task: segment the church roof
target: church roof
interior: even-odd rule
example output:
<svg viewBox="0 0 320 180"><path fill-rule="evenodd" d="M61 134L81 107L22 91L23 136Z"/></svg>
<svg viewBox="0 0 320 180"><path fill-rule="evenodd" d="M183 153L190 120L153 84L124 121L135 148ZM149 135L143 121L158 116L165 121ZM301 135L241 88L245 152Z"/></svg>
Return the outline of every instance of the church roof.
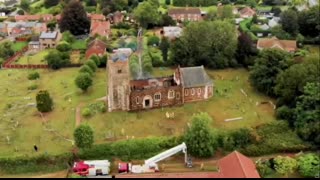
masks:
<svg viewBox="0 0 320 180"><path fill-rule="evenodd" d="M203 66L199 66L195 67L192 67L180 68L181 76L182 76L182 80L184 87L188 88L192 87L196 87L208 85L213 84L213 82L210 78L205 71Z"/></svg>

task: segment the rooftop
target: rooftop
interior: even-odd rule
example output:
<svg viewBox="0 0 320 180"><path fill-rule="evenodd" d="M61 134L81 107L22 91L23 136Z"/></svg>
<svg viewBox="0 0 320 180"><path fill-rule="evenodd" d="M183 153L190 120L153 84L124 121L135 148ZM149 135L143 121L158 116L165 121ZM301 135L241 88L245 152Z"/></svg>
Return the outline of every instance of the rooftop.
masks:
<svg viewBox="0 0 320 180"><path fill-rule="evenodd" d="M53 31L55 32L42 32L40 36L40 39L55 39L57 37L58 33L59 32Z"/></svg>
<svg viewBox="0 0 320 180"><path fill-rule="evenodd" d="M192 7L188 7L184 8L173 8L169 9L169 12L167 13L172 14L201 14L201 12L200 8Z"/></svg>
<svg viewBox="0 0 320 180"><path fill-rule="evenodd" d="M180 68L180 70L182 78L182 82L185 88L193 87L197 87L211 84L213 82L210 78L205 71L203 66L199 66L195 67L192 67Z"/></svg>

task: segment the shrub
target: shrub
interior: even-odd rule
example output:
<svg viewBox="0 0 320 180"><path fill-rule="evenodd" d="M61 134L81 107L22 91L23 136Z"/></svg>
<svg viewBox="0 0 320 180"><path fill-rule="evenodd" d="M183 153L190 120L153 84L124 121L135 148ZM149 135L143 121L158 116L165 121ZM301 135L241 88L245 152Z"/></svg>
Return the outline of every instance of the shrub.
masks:
<svg viewBox="0 0 320 180"><path fill-rule="evenodd" d="M40 78L40 74L37 72L33 72L28 74L28 79L31 80L39 79Z"/></svg>
<svg viewBox="0 0 320 180"><path fill-rule="evenodd" d="M92 112L90 108L85 108L83 109L81 115L82 113L82 116L86 117L90 117L92 114Z"/></svg>
<svg viewBox="0 0 320 180"><path fill-rule="evenodd" d="M78 148L89 148L93 145L94 139L94 134L93 130L90 126L82 124L76 128L74 132L74 135L75 143Z"/></svg>
<svg viewBox="0 0 320 180"><path fill-rule="evenodd" d="M289 157L285 157L279 156L274 159L275 166L275 170L279 173L284 175L288 175L289 173L293 173L294 171L297 167L297 161L294 159Z"/></svg>
<svg viewBox="0 0 320 180"><path fill-rule="evenodd" d="M38 85L36 84L34 84L30 86L26 89L30 90L34 90L38 88Z"/></svg>
<svg viewBox="0 0 320 180"><path fill-rule="evenodd" d="M270 161L258 161L256 164L257 169L261 177L265 177L273 173L274 171L271 167Z"/></svg>
<svg viewBox="0 0 320 180"><path fill-rule="evenodd" d="M97 67L96 63L92 60L91 59L89 60L84 64L87 65L91 68L91 69L94 73L95 72L97 68Z"/></svg>
<svg viewBox="0 0 320 180"><path fill-rule="evenodd" d="M57 46L56 49L61 52L66 52L71 50L71 46L68 42L64 41L60 42Z"/></svg>
<svg viewBox="0 0 320 180"><path fill-rule="evenodd" d="M48 92L49 91L43 90L42 90L38 92L36 96L36 100L37 106L38 111L43 112L48 112L52 111L53 107L53 101L50 96Z"/></svg>
<svg viewBox="0 0 320 180"><path fill-rule="evenodd" d="M158 46L160 42L160 41L159 37L155 36L150 36L152 37L148 37L148 42L146 43L150 46L155 46L153 45Z"/></svg>
<svg viewBox="0 0 320 180"><path fill-rule="evenodd" d="M298 157L298 170L300 174L304 177L311 177L309 178L319 177L320 173L319 168L320 170L320 158L318 154L314 154L310 153L309 154L305 154Z"/></svg>
<svg viewBox="0 0 320 180"><path fill-rule="evenodd" d="M99 102L91 104L90 103L89 107L93 112L94 110L94 114L95 113L99 112L102 113L106 112L106 106L104 102Z"/></svg>
<svg viewBox="0 0 320 180"><path fill-rule="evenodd" d="M76 77L75 81L75 85L76 84L78 88L82 89L83 91L87 91L88 88L92 85L93 81L91 77L88 73L81 73Z"/></svg>
<svg viewBox="0 0 320 180"><path fill-rule="evenodd" d="M100 67L100 58L98 56L94 55L95 56L91 56L90 59L91 60L93 60L98 68L99 65Z"/></svg>
<svg viewBox="0 0 320 180"><path fill-rule="evenodd" d="M94 73L91 68L87 65L82 65L79 71L81 73L87 73L91 76L95 75L94 74Z"/></svg>

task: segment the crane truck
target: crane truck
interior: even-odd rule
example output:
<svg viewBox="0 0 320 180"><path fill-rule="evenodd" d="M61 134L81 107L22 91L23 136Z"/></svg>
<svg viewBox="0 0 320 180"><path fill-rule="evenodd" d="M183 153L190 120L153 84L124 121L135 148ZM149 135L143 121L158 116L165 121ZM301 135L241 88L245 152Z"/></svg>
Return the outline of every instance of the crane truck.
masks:
<svg viewBox="0 0 320 180"><path fill-rule="evenodd" d="M96 160L94 161L83 161L75 162L72 169L74 173L75 173L81 176L93 176L104 175L108 175L110 172L110 162L107 160Z"/></svg>
<svg viewBox="0 0 320 180"><path fill-rule="evenodd" d="M118 170L119 173L152 173L159 172L159 169L157 163L158 162L167 158L180 152L181 150L185 155L185 163L186 163L188 167L192 166L190 161L191 160L187 158L187 147L185 143L183 143L179 145L168 150L157 155L146 160L145 159L145 163L142 165L134 165L130 163L124 162L119 163Z"/></svg>

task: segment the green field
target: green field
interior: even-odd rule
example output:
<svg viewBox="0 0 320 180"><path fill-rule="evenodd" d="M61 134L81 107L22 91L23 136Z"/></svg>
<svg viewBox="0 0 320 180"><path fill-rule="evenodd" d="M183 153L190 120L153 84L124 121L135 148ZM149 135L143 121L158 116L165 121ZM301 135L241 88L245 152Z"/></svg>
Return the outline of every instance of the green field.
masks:
<svg viewBox="0 0 320 180"><path fill-rule="evenodd" d="M35 54L25 55L21 57L21 58L16 61L15 60L15 64L24 64L22 65L27 64L46 64L45 59L44 61L45 56L49 53L49 50L43 50L45 51L38 52Z"/></svg>
<svg viewBox="0 0 320 180"><path fill-rule="evenodd" d="M41 152L46 152L53 154L68 151L71 147L71 142L67 141L62 138L73 139L72 134L75 127L75 109L81 101L87 104L95 101L95 99L100 98L106 95L106 85L107 79L105 69L100 69L94 78L94 85L84 94L74 85L74 79L78 72L78 68L70 68L56 71L46 70L39 70L40 74L40 80L32 81L27 80L27 75L32 70L0 70L0 92L3 96L0 100L0 114L2 114L0 124L0 148L1 150L0 157L28 154L29 155L34 155L33 149L33 143L37 144ZM270 105L256 106L256 102L267 101L270 99L258 94L249 86L248 79L248 73L245 69L231 70L208 71L211 77L215 79L215 85L218 92L209 101L186 104L180 107L168 108L159 109L134 113L123 112L99 113L85 121L94 127L96 143L106 142L106 134L114 134L114 139L122 139L128 136L140 137L170 135L177 135L183 133L192 115L198 112L208 112L213 119L212 127L223 129L232 129L242 127L249 127L254 126L268 122L274 121L273 109ZM55 110L47 115L42 119L35 107L28 106L29 103L34 103L36 94L38 90L30 91L27 90L28 86L37 84L40 89L47 89L53 98ZM153 72L155 76L163 76L171 74L173 71L169 69L163 70L157 69ZM224 122L225 118L243 117L243 120L230 122ZM175 118L170 120L165 117L165 112L175 112ZM241 88L248 94L248 98L243 95L240 90ZM47 121L46 128L41 121ZM54 133L47 130L54 130ZM223 92L226 87L227 92Z"/></svg>
<svg viewBox="0 0 320 180"><path fill-rule="evenodd" d="M75 42L71 44L71 46L73 50L77 50L86 49L87 47L87 45L85 40L76 40Z"/></svg>
<svg viewBox="0 0 320 180"><path fill-rule="evenodd" d="M13 43L12 47L13 51L18 52L16 51L21 51L22 49L28 45L28 42L17 42Z"/></svg>

